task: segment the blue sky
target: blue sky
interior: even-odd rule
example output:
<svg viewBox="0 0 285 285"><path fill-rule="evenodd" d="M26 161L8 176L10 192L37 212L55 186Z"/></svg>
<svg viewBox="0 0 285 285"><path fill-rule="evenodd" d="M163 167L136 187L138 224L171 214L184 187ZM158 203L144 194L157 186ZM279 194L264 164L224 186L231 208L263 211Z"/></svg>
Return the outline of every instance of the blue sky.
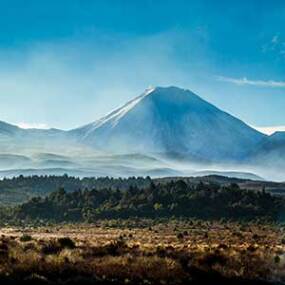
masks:
<svg viewBox="0 0 285 285"><path fill-rule="evenodd" d="M89 1L85 0L37 1L10 0L0 2L0 119L23 126L55 127L69 129L92 121L143 92L148 86L165 86L174 85L190 89L202 97L243 120L251 125L264 127L285 126L285 1L189 1L147 0L141 1L129 0Z"/></svg>

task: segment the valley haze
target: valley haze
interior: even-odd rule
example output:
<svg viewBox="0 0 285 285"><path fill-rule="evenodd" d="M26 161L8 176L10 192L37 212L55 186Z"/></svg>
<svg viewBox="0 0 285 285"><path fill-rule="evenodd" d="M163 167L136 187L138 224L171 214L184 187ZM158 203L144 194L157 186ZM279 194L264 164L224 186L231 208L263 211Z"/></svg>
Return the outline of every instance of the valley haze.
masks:
<svg viewBox="0 0 285 285"><path fill-rule="evenodd" d="M256 130L237 118L221 110L190 91L176 87L156 87L147 89L144 93L103 117L87 125L67 131L56 129L24 129L5 122L0 122L0 177L10 177L16 175L68 174L81 177L88 176L152 176L156 177L171 176L201 176L207 174L217 174L234 177L260 180L264 179L268 180L285 181L285 175L281 170L285 165L285 132L277 132L269 136Z"/></svg>

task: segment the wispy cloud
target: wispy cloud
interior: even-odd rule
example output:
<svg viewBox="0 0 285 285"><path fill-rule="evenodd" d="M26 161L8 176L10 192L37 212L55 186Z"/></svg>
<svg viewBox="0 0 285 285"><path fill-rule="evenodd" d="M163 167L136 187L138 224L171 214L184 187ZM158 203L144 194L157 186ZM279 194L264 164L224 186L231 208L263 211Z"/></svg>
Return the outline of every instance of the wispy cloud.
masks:
<svg viewBox="0 0 285 285"><path fill-rule="evenodd" d="M278 44L279 40L279 34L276 34L276 36L275 34L271 40L271 43L274 44Z"/></svg>
<svg viewBox="0 0 285 285"><path fill-rule="evenodd" d="M273 35L271 39L266 43L262 45L261 49L263 53L274 53L276 56L281 55L282 59L284 57L285 53L285 42L284 37L281 37L279 32L278 34Z"/></svg>
<svg viewBox="0 0 285 285"><path fill-rule="evenodd" d="M17 124L20 128L27 129L47 129L49 128L47 124L41 123L33 123L21 122Z"/></svg>
<svg viewBox="0 0 285 285"><path fill-rule="evenodd" d="M265 134L270 135L278 131L284 131L285 133L285 126L274 126L260 127L252 126L252 127L261 132Z"/></svg>
<svg viewBox="0 0 285 285"><path fill-rule="evenodd" d="M217 76L217 80L221 81L226 82L232 83L238 85L248 85L260 87L264 87L281 88L285 88L285 81L277 81L271 80L267 81L261 80L250 80L245 77L241 78L236 78L221 76Z"/></svg>

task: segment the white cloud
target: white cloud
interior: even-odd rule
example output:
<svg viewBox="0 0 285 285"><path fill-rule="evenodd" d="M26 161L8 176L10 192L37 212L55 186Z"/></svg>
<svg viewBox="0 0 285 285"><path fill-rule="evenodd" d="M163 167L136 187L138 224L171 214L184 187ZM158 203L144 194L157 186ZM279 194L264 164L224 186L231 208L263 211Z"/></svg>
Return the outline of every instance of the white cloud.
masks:
<svg viewBox="0 0 285 285"><path fill-rule="evenodd" d="M285 126L274 126L260 127L252 126L252 127L261 132L265 134L270 135L278 131L285 131Z"/></svg>
<svg viewBox="0 0 285 285"><path fill-rule="evenodd" d="M284 49L285 43L284 38L281 38L279 33L276 33L271 39L271 40L266 43L262 45L261 49L263 53L267 53L268 52L274 53L276 56L281 55L282 59L284 55Z"/></svg>
<svg viewBox="0 0 285 285"><path fill-rule="evenodd" d="M49 128L47 124L43 123L33 123L21 122L17 124L20 128L27 129L47 129Z"/></svg>
<svg viewBox="0 0 285 285"><path fill-rule="evenodd" d="M235 78L220 76L219 75L216 79L220 81L232 83L238 85L248 85L260 87L264 87L281 88L285 88L285 81L277 81L271 80L267 81L259 80L250 80L245 77L241 78Z"/></svg>
<svg viewBox="0 0 285 285"><path fill-rule="evenodd" d="M274 35L271 41L272 44L277 44L279 41L279 34L275 34L277 35Z"/></svg>

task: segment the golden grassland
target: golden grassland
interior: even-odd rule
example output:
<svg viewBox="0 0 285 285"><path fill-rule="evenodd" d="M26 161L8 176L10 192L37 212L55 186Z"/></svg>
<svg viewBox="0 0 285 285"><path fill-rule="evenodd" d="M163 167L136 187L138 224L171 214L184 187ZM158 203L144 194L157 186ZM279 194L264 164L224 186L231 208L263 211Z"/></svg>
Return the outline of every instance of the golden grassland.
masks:
<svg viewBox="0 0 285 285"><path fill-rule="evenodd" d="M68 225L55 225L40 227L5 227L0 230L0 282L30 284L34 283L51 284L199 284L272 284L285 282L285 237L283 227L279 225L265 224L242 224L227 222L206 222L189 220L156 222L148 220L114 221L99 221L95 224L89 225L78 224Z"/></svg>

